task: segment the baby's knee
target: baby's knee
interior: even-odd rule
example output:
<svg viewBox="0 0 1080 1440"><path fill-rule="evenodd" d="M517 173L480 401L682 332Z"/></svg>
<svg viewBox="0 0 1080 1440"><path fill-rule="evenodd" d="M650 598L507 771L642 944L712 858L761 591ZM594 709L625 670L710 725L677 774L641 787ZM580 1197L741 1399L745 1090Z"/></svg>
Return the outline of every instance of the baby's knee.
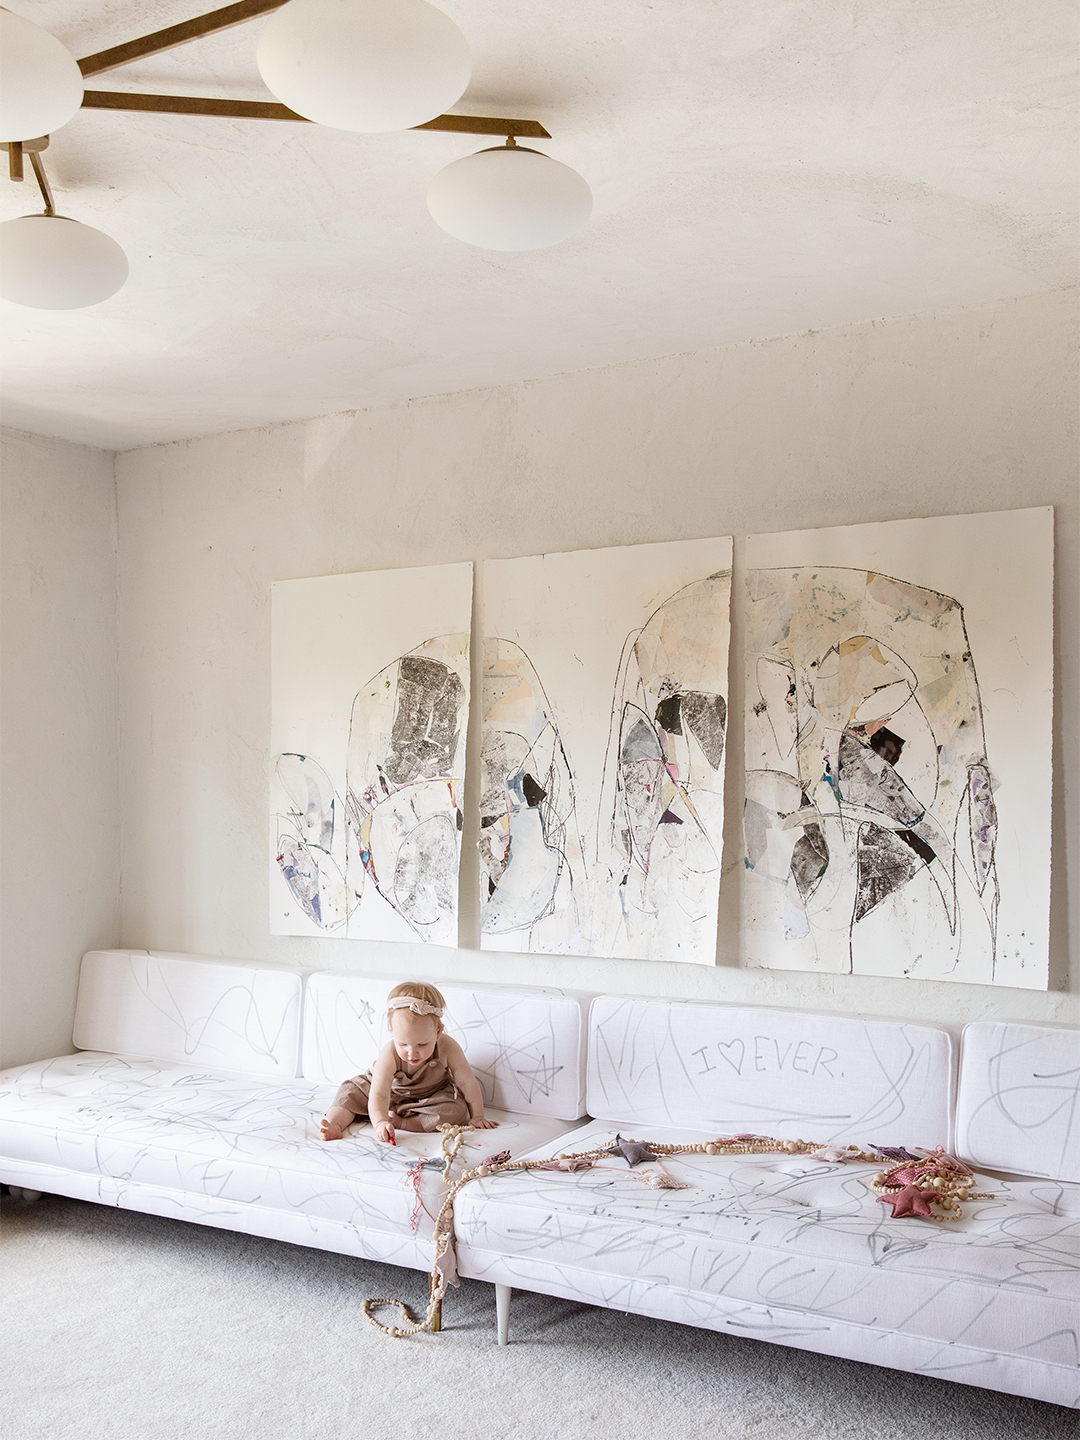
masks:
<svg viewBox="0 0 1080 1440"><path fill-rule="evenodd" d="M331 1108L338 1108L349 1111L355 1118L368 1119L369 1092L366 1086L362 1087L352 1080L347 1080L340 1085L335 1095Z"/></svg>

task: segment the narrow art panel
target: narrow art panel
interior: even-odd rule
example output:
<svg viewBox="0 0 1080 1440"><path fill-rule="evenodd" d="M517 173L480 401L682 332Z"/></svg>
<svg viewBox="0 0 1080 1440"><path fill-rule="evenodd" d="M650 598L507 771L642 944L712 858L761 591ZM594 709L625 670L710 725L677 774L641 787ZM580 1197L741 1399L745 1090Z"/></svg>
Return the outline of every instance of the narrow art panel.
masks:
<svg viewBox="0 0 1080 1440"><path fill-rule="evenodd" d="M747 548L745 889L744 924L747 964L766 967L988 983L1043 989L1048 979L1052 722L1052 510L1031 509L749 537Z"/></svg>
<svg viewBox="0 0 1080 1440"><path fill-rule="evenodd" d="M468 712L472 566L468 563L277 582L273 587L270 884L271 933L457 944L457 898Z"/></svg>
<svg viewBox="0 0 1080 1440"><path fill-rule="evenodd" d="M732 542L727 537L494 561L485 565L481 783L481 935L487 949L714 963L723 822L723 767L727 720L727 676Z"/></svg>

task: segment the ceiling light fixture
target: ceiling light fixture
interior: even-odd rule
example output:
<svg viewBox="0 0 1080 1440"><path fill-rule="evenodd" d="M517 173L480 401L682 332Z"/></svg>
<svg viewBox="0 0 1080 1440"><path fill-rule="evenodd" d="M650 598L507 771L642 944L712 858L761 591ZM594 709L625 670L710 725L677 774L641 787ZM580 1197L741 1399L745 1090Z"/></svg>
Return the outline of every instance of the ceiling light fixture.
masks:
<svg viewBox="0 0 1080 1440"><path fill-rule="evenodd" d="M465 38L449 17L424 0L289 0L264 28L255 53L260 74L271 93L297 113L314 122L349 131L372 133L405 130L431 120L459 100L471 78L471 58Z"/></svg>
<svg viewBox="0 0 1080 1440"><path fill-rule="evenodd" d="M0 9L3 101L0 105L0 133L8 148L11 179L22 180L23 150L29 154L46 200L45 213L0 224L3 253L14 277L0 285L0 294L19 303L47 308L73 308L96 303L119 290L128 272L121 247L100 231L55 214L39 154L53 132L82 108L315 122L340 129L370 133L406 129L506 136L506 145L457 160L434 177L427 204L434 221L460 240L487 249L521 251L556 244L584 226L591 212L592 194L582 176L550 157L515 143L517 139L551 139L539 121L438 113L459 99L470 80L471 62L465 38L449 18L423 0L238 0L231 5L75 61L58 40L22 17ZM273 12L279 12L265 28L256 51L260 73L279 103L204 97L83 90L81 80Z"/></svg>
<svg viewBox="0 0 1080 1440"><path fill-rule="evenodd" d="M47 137L22 142L19 151L28 154L45 206L43 213L23 216L0 224L0 296L21 305L45 309L75 309L97 304L118 292L128 277L128 261L120 246L100 230L57 214L40 154L47 145ZM15 141L6 148L13 150Z"/></svg>
<svg viewBox="0 0 1080 1440"><path fill-rule="evenodd" d="M5 141L22 141L45 135L67 123L79 110L83 97L82 77L78 63L60 41L36 24L5 9L0 9L0 136Z"/></svg>
<svg viewBox="0 0 1080 1440"><path fill-rule="evenodd" d="M427 194L428 209L437 223L451 235L474 246L502 251L524 251L555 245L586 225L592 210L592 194L585 180L575 170L535 150L518 146L511 136L505 146L491 148L457 160L435 175Z"/></svg>

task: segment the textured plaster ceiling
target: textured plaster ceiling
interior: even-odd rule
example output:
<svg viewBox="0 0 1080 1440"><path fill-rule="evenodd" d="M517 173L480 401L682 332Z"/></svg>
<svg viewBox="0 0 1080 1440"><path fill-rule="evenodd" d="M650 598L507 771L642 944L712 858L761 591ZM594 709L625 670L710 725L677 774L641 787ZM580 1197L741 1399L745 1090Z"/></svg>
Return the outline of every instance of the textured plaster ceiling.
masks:
<svg viewBox="0 0 1080 1440"><path fill-rule="evenodd" d="M426 185L440 167L493 141L428 133L358 136L302 124L83 111L55 137L45 157L61 211L109 232L129 253L131 278L115 298L83 312L39 312L0 301L5 338L5 423L117 449L837 325L1043 291L1076 281L1075 5L1056 0L548 0L528 8L507 0L437 0L464 30L474 52L474 80L456 110L540 119L554 138L536 145L584 173L595 194L594 219L583 233L556 248L518 255L467 248L438 229L425 210ZM91 87L269 99L253 63L260 20L89 81ZM4 0L84 55L215 7L208 0ZM37 210L36 191L1 180L0 219Z"/></svg>

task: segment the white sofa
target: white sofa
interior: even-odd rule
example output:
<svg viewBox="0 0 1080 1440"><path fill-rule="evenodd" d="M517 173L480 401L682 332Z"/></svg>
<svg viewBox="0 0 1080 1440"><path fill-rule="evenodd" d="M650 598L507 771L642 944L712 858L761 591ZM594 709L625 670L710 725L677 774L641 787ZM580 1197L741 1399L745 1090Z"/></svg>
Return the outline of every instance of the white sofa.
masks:
<svg viewBox="0 0 1080 1440"><path fill-rule="evenodd" d="M384 1040L385 997L398 978L295 970L143 952L91 952L83 959L74 1034L80 1053L32 1063L0 1074L0 1180L23 1191L45 1191L425 1270L434 1262L433 1221L444 1191L438 1167L424 1168L418 1176L424 1205L414 1217L417 1195L407 1172L417 1161L438 1156L441 1137L400 1133L396 1146L377 1143L367 1125L354 1125L342 1142L322 1143L317 1126L340 1080L370 1064ZM448 1029L467 1051L499 1129L470 1133L456 1170L504 1148L518 1154L568 1132L584 1112L585 1002L570 992L446 984Z"/></svg>
<svg viewBox="0 0 1080 1440"><path fill-rule="evenodd" d="M449 1028L465 1047L501 1128L471 1134L454 1174L500 1150L536 1157L589 1148L620 1133L642 1140L699 1141L737 1132L838 1143L952 1148L981 1167L995 1199L967 1203L960 1223L892 1218L864 1183L879 1166L829 1163L798 1156L692 1156L664 1162L690 1189L654 1191L631 1177L618 1158L598 1170L497 1175L465 1185L455 1202L460 1273L495 1283L499 1339L505 1342L512 1286L1071 1405L1080 1398L1080 1168L1077 1033L1063 1028L981 1023L966 1027L959 1064L951 1035L936 1026L762 1009L596 996L588 1013L580 993L446 984ZM417 1212L410 1167L438 1153L438 1138L402 1134L398 1147L378 1145L364 1126L332 1145L317 1140L317 1122L339 1080L367 1063L383 1040L383 1001L393 977L292 970L138 952L93 952L84 959L74 1038L81 1053L19 1067L0 1075L0 1180L25 1192L47 1191L427 1270L433 1261L432 1220L445 1189L437 1167L419 1172L424 1207Z"/></svg>
<svg viewBox="0 0 1080 1440"><path fill-rule="evenodd" d="M643 1140L696 1142L744 1132L829 1143L954 1149L985 1171L978 1187L996 1198L966 1203L959 1223L893 1218L865 1183L882 1165L829 1163L797 1155L692 1156L663 1161L685 1190L652 1189L627 1176L625 1161L573 1173L527 1172L481 1179L462 1188L456 1207L460 1272L496 1283L504 1339L511 1286L1074 1406L1080 1397L1080 1184L1080 1125L1080 1048L1075 1030L977 1022L964 1030L957 1109L953 1106L955 1044L946 1031L931 1026L771 1010L599 996L591 1006L586 1106L593 1119L565 1144L538 1147L535 1156L588 1149L621 1135Z"/></svg>

